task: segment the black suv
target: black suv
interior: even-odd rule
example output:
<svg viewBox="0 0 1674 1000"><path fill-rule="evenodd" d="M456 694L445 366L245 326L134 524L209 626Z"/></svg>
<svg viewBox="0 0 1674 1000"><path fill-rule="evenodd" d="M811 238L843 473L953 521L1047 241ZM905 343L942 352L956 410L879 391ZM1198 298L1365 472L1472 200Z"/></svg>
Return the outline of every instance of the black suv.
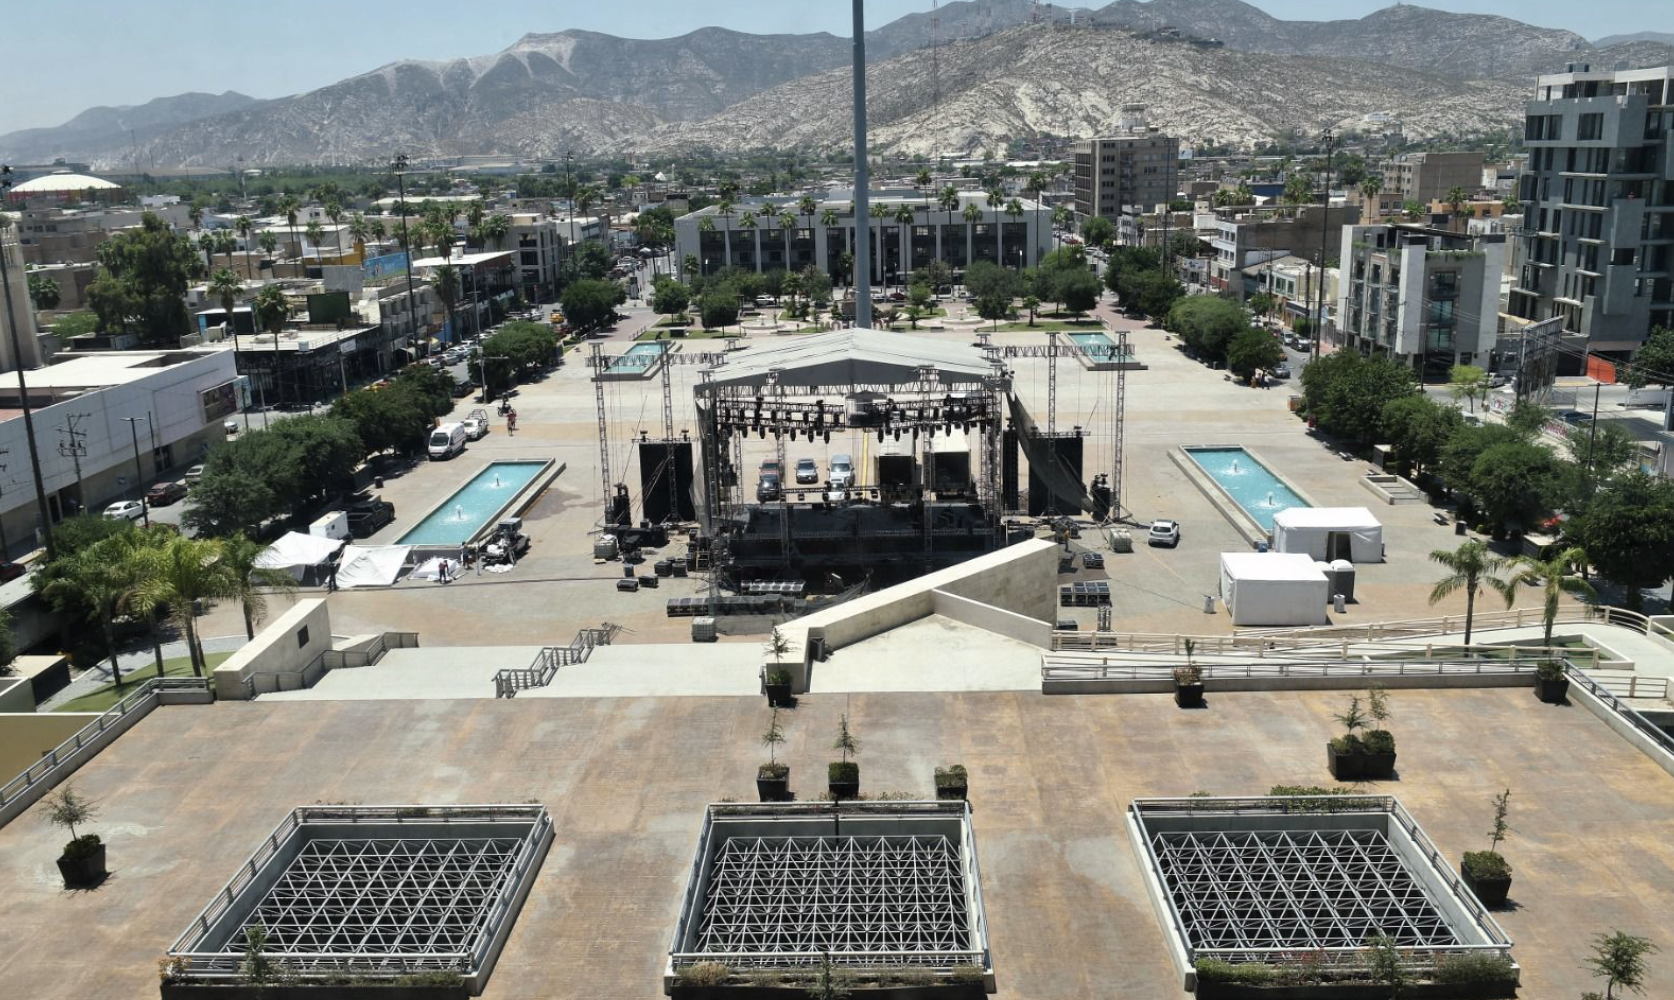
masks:
<svg viewBox="0 0 1674 1000"><path fill-rule="evenodd" d="M374 498L351 506L347 510L351 534L358 539L370 536L392 521L395 513L394 505L381 499Z"/></svg>

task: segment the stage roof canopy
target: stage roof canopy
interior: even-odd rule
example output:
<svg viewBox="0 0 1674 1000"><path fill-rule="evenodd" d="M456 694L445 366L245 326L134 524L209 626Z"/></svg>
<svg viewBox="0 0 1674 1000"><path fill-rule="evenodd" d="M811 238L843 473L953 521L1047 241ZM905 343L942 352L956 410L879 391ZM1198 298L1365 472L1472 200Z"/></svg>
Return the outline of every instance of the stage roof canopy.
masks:
<svg viewBox="0 0 1674 1000"><path fill-rule="evenodd" d="M877 386L909 385L921 381L920 369L933 366L942 385L977 385L994 371L974 346L897 333L856 328L770 341L729 354L727 363L713 369L712 385L767 386L771 370L778 369L778 385L792 387Z"/></svg>

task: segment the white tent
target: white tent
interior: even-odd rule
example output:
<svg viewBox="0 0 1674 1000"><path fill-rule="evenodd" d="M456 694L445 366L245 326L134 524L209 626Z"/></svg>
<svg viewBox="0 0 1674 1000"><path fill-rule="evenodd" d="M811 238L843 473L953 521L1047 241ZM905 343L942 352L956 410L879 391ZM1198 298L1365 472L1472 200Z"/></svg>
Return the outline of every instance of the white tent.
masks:
<svg viewBox="0 0 1674 1000"><path fill-rule="evenodd" d="M394 583L406 561L412 546L397 545L364 547L349 545L344 548L337 574L337 586L341 589L369 586L387 586Z"/></svg>
<svg viewBox="0 0 1674 1000"><path fill-rule="evenodd" d="M1366 507L1325 508L1293 507L1280 512L1274 517L1273 546L1274 552L1304 554L1315 560L1330 560L1345 558L1356 564L1383 562L1383 527Z"/></svg>
<svg viewBox="0 0 1674 1000"><path fill-rule="evenodd" d="M344 541L298 532L287 532L256 558L256 565L260 567L287 570L299 580L303 579L308 569L326 562L344 545Z"/></svg>
<svg viewBox="0 0 1674 1000"><path fill-rule="evenodd" d="M780 386L807 388L830 386L892 386L919 382L926 367L935 368L941 385L978 385L993 372L979 350L967 344L855 328L755 344L728 356L726 363L713 369L712 384L766 386L770 377Z"/></svg>
<svg viewBox="0 0 1674 1000"><path fill-rule="evenodd" d="M1300 554L1236 552L1221 554L1220 589L1235 626L1300 626L1326 624L1329 595L1328 580L1309 556Z"/></svg>

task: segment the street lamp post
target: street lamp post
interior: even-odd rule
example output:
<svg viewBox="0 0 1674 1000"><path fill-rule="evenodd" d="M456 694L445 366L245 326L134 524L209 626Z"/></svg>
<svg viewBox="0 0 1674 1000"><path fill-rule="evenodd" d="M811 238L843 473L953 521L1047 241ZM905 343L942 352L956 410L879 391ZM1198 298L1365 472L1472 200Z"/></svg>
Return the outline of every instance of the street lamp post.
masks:
<svg viewBox="0 0 1674 1000"><path fill-rule="evenodd" d="M0 226L0 287L4 288L7 324L20 395L20 402L37 501L43 543L48 559L54 558L56 552L52 532L52 524L44 486L24 370L20 337L7 266L9 254L4 244L4 226ZM0 202L10 190L13 184L11 167L0 165Z"/></svg>
<svg viewBox="0 0 1674 1000"><path fill-rule="evenodd" d="M420 335L417 323L416 302L413 280L413 269L414 259L408 228L407 218L408 214L404 190L404 178L409 162L407 156L403 153L397 155L392 165L392 169L398 181L398 192L401 214L402 239L404 251L408 258L406 268L406 281L408 292L408 306L410 325L410 335L415 342L413 346L416 356L428 355L428 344L422 344L424 349L420 352Z"/></svg>
<svg viewBox="0 0 1674 1000"><path fill-rule="evenodd" d="M137 434L137 421L146 421L150 428L150 421L148 417L140 416L132 416L119 418L130 424L135 464L135 482L136 496L142 508L142 516L146 527L150 528L149 509L145 502L143 492L143 470Z"/></svg>

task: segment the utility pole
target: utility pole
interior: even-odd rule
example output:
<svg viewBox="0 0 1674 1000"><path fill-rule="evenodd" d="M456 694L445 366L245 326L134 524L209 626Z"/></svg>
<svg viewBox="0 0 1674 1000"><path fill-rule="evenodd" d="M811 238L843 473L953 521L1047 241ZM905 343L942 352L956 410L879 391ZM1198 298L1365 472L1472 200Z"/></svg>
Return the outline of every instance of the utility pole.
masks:
<svg viewBox="0 0 1674 1000"><path fill-rule="evenodd" d="M25 378L21 342L7 267L9 252L4 241L5 226L0 226L0 287L4 288L7 324L20 395L20 402L37 501L43 544L49 561L56 555L52 531L52 522L46 496L39 458L39 453L33 428L32 411ZM0 203L13 185L11 167L4 165L0 167ZM855 0L857 8L861 0Z"/></svg>
<svg viewBox="0 0 1674 1000"><path fill-rule="evenodd" d="M4 529L3 517L0 517L0 562L9 558L9 543L6 537ZM7 468L6 464L0 462L0 473L5 472ZM0 449L0 457L9 453L9 449Z"/></svg>
<svg viewBox="0 0 1674 1000"><path fill-rule="evenodd" d="M86 418L88 414L67 414L65 424L60 424L57 428L68 440L60 440L59 449L60 456L72 458L76 481L76 501L84 511L86 508L81 467L78 460L88 452L83 441L87 433L78 428L78 422Z"/></svg>
<svg viewBox="0 0 1674 1000"><path fill-rule="evenodd" d="M1320 249L1318 287L1316 299L1318 304L1313 319L1313 346L1312 359L1317 360L1320 355L1325 299L1325 279L1331 182L1336 138L1328 126L1323 133L1325 148L1324 168L1325 180L1322 191L1321 244Z"/></svg>
<svg viewBox="0 0 1674 1000"><path fill-rule="evenodd" d="M578 262L575 258L576 246L575 191L571 175L572 152L566 150L564 154L566 197L569 203L567 214L569 218L570 238L569 243L566 247L566 257L569 262L568 273L568 281L574 281Z"/></svg>
<svg viewBox="0 0 1674 1000"><path fill-rule="evenodd" d="M137 434L137 421L145 421L149 424L148 418L136 416L119 418L129 423L133 444L135 467L135 495L142 508L142 516L146 527L150 528L149 509L144 500L143 491L143 471Z"/></svg>
<svg viewBox="0 0 1674 1000"><path fill-rule="evenodd" d="M870 328L872 324L872 308L870 278L870 236L869 167L867 154L865 86L866 69L864 0L852 0L854 124L855 164L855 220L856 244L854 257L855 325L859 328Z"/></svg>

